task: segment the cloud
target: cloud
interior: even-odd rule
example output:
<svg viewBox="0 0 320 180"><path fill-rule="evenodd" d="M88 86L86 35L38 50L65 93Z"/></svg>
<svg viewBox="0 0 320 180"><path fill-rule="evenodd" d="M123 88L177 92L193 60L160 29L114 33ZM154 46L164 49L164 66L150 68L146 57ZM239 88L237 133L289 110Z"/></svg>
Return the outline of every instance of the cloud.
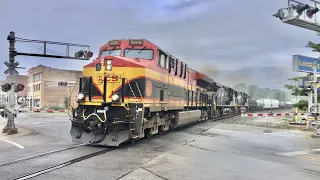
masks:
<svg viewBox="0 0 320 180"><path fill-rule="evenodd" d="M33 0L24 1L10 0L3 0L0 9L0 16L9 18L1 18L0 22L3 26L0 30L0 57L2 62L8 59L8 43L5 38L12 29L18 37L85 44L89 44L96 56L98 48L111 39L122 38L145 38L153 42L182 60L188 63L189 67L204 72L213 77L217 76L218 70L257 67L282 67L291 72L292 54L304 54L310 56L320 56L305 47L306 41L318 38L313 32L282 23L272 15L281 7L286 7L286 1L276 1L271 3L267 1L257 0L238 1L234 0L190 0L186 1L180 0L107 0L96 0L92 1L80 0L57 0L53 1ZM67 69L81 69L87 62L72 60L26 57L20 56L16 60L23 66L29 68L38 64ZM26 45L17 43L17 51L31 51L40 52L40 50ZM65 54L65 49L50 47L55 50ZM263 76L267 76L267 72L258 72ZM0 72L5 70L5 66L0 66ZM15 7L14 14L10 7Z"/></svg>

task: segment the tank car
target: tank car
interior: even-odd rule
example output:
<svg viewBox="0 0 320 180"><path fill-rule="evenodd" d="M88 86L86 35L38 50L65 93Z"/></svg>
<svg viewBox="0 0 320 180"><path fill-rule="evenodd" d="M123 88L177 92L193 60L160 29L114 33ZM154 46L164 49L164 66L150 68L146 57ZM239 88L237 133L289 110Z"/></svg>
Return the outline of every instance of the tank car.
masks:
<svg viewBox="0 0 320 180"><path fill-rule="evenodd" d="M263 99L264 105L264 107L262 108L267 109L279 109L279 100L271 99Z"/></svg>
<svg viewBox="0 0 320 180"><path fill-rule="evenodd" d="M285 109L286 105L287 104L283 101L279 101L279 109Z"/></svg>
<svg viewBox="0 0 320 180"><path fill-rule="evenodd" d="M263 100L259 99L257 99L257 109L259 110L263 110L264 103Z"/></svg>
<svg viewBox="0 0 320 180"><path fill-rule="evenodd" d="M100 47L98 57L90 63L83 67L83 76L79 80L78 106L73 110L72 123L70 133L74 142L87 143L111 146L117 146L129 141L135 141L144 137L149 137L159 132L166 131L189 124L215 117L220 108L230 105L232 91L224 89L216 93L213 87L214 81L206 75L189 68L186 63L166 52L151 42L145 39L125 39L121 40L113 40ZM218 102L222 106L217 106ZM221 98L219 102L219 95Z"/></svg>
<svg viewBox="0 0 320 180"><path fill-rule="evenodd" d="M251 98L251 99L248 100L248 105L249 111L256 111L258 107L258 104L256 99Z"/></svg>

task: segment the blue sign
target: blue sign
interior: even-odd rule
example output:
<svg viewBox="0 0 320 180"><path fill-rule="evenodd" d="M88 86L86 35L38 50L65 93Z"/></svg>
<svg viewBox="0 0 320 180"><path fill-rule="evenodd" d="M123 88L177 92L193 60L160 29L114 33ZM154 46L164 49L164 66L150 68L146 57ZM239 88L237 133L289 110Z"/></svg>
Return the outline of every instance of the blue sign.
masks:
<svg viewBox="0 0 320 180"><path fill-rule="evenodd" d="M318 61L317 74L320 73L320 61L316 58L309 57L305 56L297 55L293 55L293 71L304 72L309 73L313 73L313 65L314 61Z"/></svg>

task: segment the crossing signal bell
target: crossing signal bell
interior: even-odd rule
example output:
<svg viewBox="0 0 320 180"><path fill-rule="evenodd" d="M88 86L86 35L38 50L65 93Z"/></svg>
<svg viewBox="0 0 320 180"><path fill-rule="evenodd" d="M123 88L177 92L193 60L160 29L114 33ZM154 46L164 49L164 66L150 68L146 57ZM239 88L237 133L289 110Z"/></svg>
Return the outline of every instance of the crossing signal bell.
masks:
<svg viewBox="0 0 320 180"><path fill-rule="evenodd" d="M67 86L69 84L66 82L58 82L58 86Z"/></svg>
<svg viewBox="0 0 320 180"><path fill-rule="evenodd" d="M19 92L24 90L24 85L22 84L17 84L15 87L15 92Z"/></svg>
<svg viewBox="0 0 320 180"><path fill-rule="evenodd" d="M6 83L2 85L1 84L1 89L3 92L7 92L11 90L12 87L10 83Z"/></svg>
<svg viewBox="0 0 320 180"><path fill-rule="evenodd" d="M306 15L311 19L315 13L316 13L320 10L316 7L314 9L313 7L309 7L306 12Z"/></svg>

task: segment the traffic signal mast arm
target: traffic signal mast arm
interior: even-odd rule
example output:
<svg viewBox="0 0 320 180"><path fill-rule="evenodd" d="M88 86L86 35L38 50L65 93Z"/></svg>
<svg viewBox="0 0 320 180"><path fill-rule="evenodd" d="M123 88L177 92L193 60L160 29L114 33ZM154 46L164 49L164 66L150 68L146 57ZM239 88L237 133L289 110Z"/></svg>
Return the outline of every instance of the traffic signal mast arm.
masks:
<svg viewBox="0 0 320 180"><path fill-rule="evenodd" d="M40 40L36 40L26 39L15 37L13 39L8 36L8 40L13 40L18 42L31 43L38 43L43 45L43 54L27 53L14 51L14 56L20 55L27 56L45 57L52 58L75 59L78 60L90 60L90 59L93 55L93 54L90 50L90 49L89 45L76 44L60 42L46 41ZM49 44L63 46L65 46L66 50L66 54L63 56L57 55L53 55L47 54L47 45ZM75 53L75 56L70 56L70 47L85 48L85 50L82 50ZM82 56L76 55L80 53L78 52L82 52L83 53Z"/></svg>

